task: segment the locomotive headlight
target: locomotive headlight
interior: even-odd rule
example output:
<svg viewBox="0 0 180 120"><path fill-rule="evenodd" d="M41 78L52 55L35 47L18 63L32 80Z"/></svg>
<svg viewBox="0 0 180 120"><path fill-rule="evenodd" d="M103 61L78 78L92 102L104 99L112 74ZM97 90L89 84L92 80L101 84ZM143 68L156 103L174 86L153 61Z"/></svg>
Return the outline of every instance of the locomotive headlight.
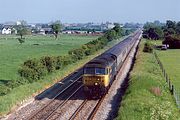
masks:
<svg viewBox="0 0 180 120"><path fill-rule="evenodd" d="M95 83L95 85L98 85L98 83Z"/></svg>

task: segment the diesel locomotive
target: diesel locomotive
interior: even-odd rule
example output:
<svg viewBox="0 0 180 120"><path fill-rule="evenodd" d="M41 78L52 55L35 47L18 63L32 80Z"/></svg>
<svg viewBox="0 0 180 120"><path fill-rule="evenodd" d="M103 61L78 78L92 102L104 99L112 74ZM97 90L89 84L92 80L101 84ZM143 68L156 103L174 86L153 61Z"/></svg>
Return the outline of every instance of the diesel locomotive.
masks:
<svg viewBox="0 0 180 120"><path fill-rule="evenodd" d="M141 30L137 30L136 32L117 44L113 47L108 50L102 54L96 57L83 66L83 79L84 91L87 96L87 97L98 98L99 98L108 92L108 90L112 84L116 77L117 72L118 72L122 65L124 61L134 44L141 38L142 32Z"/></svg>

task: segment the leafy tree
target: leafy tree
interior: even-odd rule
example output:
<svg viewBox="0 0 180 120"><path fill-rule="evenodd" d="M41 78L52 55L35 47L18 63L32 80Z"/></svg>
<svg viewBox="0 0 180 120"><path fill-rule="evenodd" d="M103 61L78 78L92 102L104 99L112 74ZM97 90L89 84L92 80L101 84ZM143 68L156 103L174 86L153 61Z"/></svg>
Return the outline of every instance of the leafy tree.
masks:
<svg viewBox="0 0 180 120"><path fill-rule="evenodd" d="M168 20L166 22L166 27L169 28L175 29L176 23L174 21Z"/></svg>
<svg viewBox="0 0 180 120"><path fill-rule="evenodd" d="M57 22L54 22L51 26L53 30L56 40L57 39L58 33L59 33L61 29L61 25L60 21L55 21Z"/></svg>
<svg viewBox="0 0 180 120"><path fill-rule="evenodd" d="M117 36L120 36L118 37L122 36L122 29L118 23L114 23L115 27L114 26L113 31L114 29L117 34Z"/></svg>
<svg viewBox="0 0 180 120"><path fill-rule="evenodd" d="M17 31L17 35L20 35L21 37L22 40L23 38L23 36L28 34L28 31L26 27L22 26L20 26Z"/></svg>
<svg viewBox="0 0 180 120"><path fill-rule="evenodd" d="M180 35L180 20L176 25L176 30L175 28L176 34Z"/></svg>
<svg viewBox="0 0 180 120"><path fill-rule="evenodd" d="M156 39L162 38L163 36L162 24L160 23L158 22L160 21L155 21L154 23L148 22L144 25L144 28L143 37L147 38Z"/></svg>
<svg viewBox="0 0 180 120"><path fill-rule="evenodd" d="M116 31L114 30L108 30L105 35L109 41L111 41L117 37L116 35Z"/></svg>

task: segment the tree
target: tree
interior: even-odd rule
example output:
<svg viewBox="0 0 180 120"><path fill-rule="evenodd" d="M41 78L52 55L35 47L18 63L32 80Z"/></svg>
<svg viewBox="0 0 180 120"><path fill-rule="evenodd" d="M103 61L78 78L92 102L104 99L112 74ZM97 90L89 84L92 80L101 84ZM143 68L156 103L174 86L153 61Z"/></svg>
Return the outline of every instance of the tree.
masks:
<svg viewBox="0 0 180 120"><path fill-rule="evenodd" d="M20 35L21 37L22 40L23 38L23 36L28 34L28 32L27 28L23 26L19 26L18 30L17 31L17 35Z"/></svg>
<svg viewBox="0 0 180 120"><path fill-rule="evenodd" d="M176 34L180 35L180 20L176 25L176 31L175 29L176 33Z"/></svg>
<svg viewBox="0 0 180 120"><path fill-rule="evenodd" d="M122 36L122 30L119 24L118 23L114 23L115 27L114 26L113 31L114 29L117 34L117 36L120 36L118 37Z"/></svg>
<svg viewBox="0 0 180 120"><path fill-rule="evenodd" d="M55 21L57 22L54 22L51 26L53 30L56 40L57 39L58 33L59 33L61 29L61 25L60 21Z"/></svg>
<svg viewBox="0 0 180 120"><path fill-rule="evenodd" d="M144 29L143 36L144 38L148 38L155 39L155 40L163 37L163 35L162 24L158 21L153 22L155 23L148 22L144 25Z"/></svg>

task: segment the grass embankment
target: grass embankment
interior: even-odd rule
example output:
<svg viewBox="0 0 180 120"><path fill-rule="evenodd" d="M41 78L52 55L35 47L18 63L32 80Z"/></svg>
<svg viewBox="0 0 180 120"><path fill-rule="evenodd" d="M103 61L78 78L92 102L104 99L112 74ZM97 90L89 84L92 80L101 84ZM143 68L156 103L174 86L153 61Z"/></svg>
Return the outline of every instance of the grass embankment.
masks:
<svg viewBox="0 0 180 120"><path fill-rule="evenodd" d="M35 83L23 85L16 88L8 94L0 97L0 115L5 114L11 110L13 106L14 107L19 103L23 100L28 98L30 96L36 93L36 94L41 92L44 89L49 87L56 82L61 79L65 76L77 69L79 67L83 66L83 64L84 64L99 54L103 52L114 45L120 41L121 40L114 40L110 42L109 42L107 46L103 49L102 49L90 56L86 56L84 59L72 64L67 66L67 67L62 70L56 71L53 73L48 75L43 79L37 81L39 82L33 82ZM72 43L72 39L71 42L70 40L68 44L70 44ZM82 41L79 41L79 43L81 42L82 44Z"/></svg>
<svg viewBox="0 0 180 120"><path fill-rule="evenodd" d="M48 36L39 36L41 35L35 36L26 36L26 38L25 42L21 46L17 39L17 36L10 36L12 35L7 36L1 35L0 38L0 58L1 56L0 63L0 80L14 80L18 78L18 76L17 72L21 64L25 61L29 59L36 58L40 58L40 57L49 55L53 56L64 55L68 54L68 51L74 48L78 48L82 45L96 39L98 37L96 36L88 36L62 35L56 40L55 41L54 37Z"/></svg>
<svg viewBox="0 0 180 120"><path fill-rule="evenodd" d="M129 81L130 84L123 98L117 119L122 120L177 120L180 116L179 112L177 108L174 100L172 95L170 93L166 83L163 77L159 66L157 63L153 54L143 52L144 40L142 40L140 44L140 45L134 67L130 74Z"/></svg>

